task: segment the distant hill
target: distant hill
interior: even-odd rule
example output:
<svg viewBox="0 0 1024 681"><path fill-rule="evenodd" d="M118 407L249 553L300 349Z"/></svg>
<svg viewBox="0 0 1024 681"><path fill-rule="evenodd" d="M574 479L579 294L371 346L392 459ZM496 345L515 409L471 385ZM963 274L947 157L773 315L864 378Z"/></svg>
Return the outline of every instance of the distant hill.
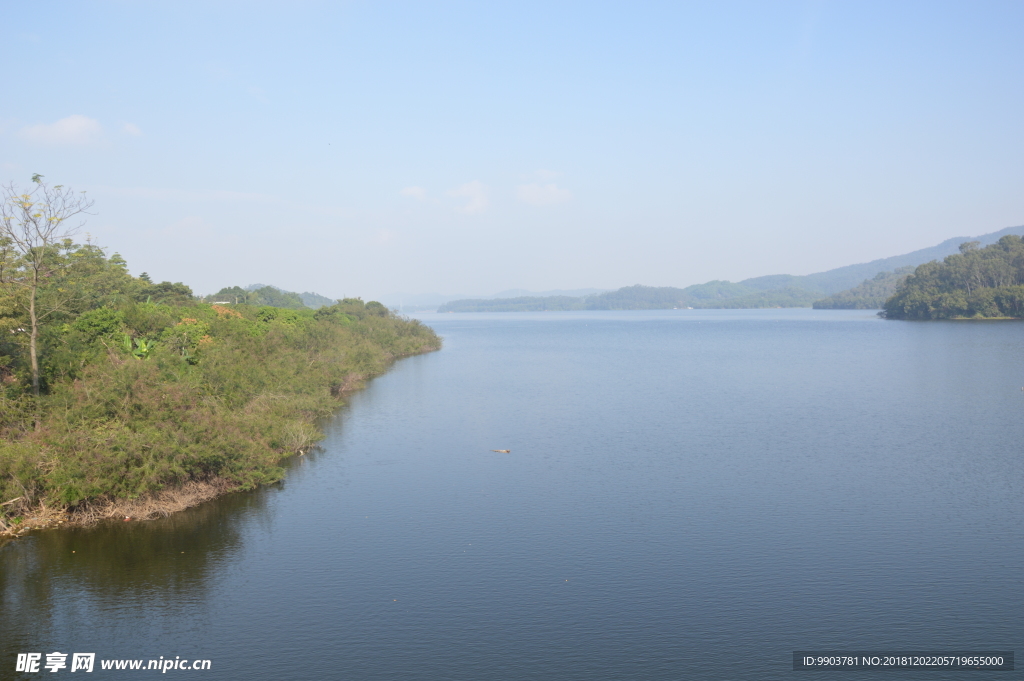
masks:
<svg viewBox="0 0 1024 681"><path fill-rule="evenodd" d="M811 292L791 287L762 291L727 282L720 282L729 286L711 287L707 284L682 289L669 287L651 287L636 285L605 293L583 297L554 296L546 297L524 297L505 299L467 299L449 302L438 308L438 312L509 312L532 311L609 310L628 310L690 308L729 308L808 307L820 296L820 292ZM715 290L733 295L714 295Z"/></svg>
<svg viewBox="0 0 1024 681"><path fill-rule="evenodd" d="M882 309L886 300L894 294L897 288L917 267L912 265L899 268L891 272L881 272L870 279L866 280L856 287L837 293L830 297L815 301L812 306L816 309Z"/></svg>
<svg viewBox="0 0 1024 681"><path fill-rule="evenodd" d="M219 292L205 297L204 302L226 302L234 304L244 304L292 309L316 308L333 305L336 301L314 293L306 292L302 294L286 291L272 285L252 284L244 288L236 286L223 288Z"/></svg>
<svg viewBox="0 0 1024 681"><path fill-rule="evenodd" d="M1024 234L1024 226L1017 226L976 237L955 237L932 247L901 255L802 276L784 274L763 276L744 280L737 283L719 280L682 288L634 285L616 290L579 296L558 295L538 296L522 296L492 299L463 299L446 302L438 308L439 312L578 310L582 309L605 310L695 308L732 308L809 307L819 300L823 307L851 305L879 306L893 293L898 282L913 267L958 253L960 244L977 240L983 246L995 243L1003 236Z"/></svg>
<svg viewBox="0 0 1024 681"><path fill-rule="evenodd" d="M450 302L458 300L488 301L498 299L541 298L565 296L572 297L581 297L607 291L607 289L587 288L586 289L564 290L560 289L536 292L524 289L508 289L491 295L481 296L471 296L463 294L448 295L435 293L418 294L402 293L394 293L381 298L382 302L390 308L406 312L433 311ZM482 305L471 311L491 311L489 306Z"/></svg>
<svg viewBox="0 0 1024 681"><path fill-rule="evenodd" d="M875 260L867 263L851 265L801 277L809 285L820 289L829 295L853 287L883 271L892 271L902 267L919 265L935 260L941 260L950 255L959 253L960 244L972 241L979 241L981 248L995 243L1005 235L1024 235L1024 226L1015 226L985 235L970 237L956 237L946 240L935 246L892 257Z"/></svg>
<svg viewBox="0 0 1024 681"><path fill-rule="evenodd" d="M490 299L503 298L529 297L555 297L559 296L568 297L583 297L606 292L609 289L583 288L585 289L564 290L560 289L536 292L523 289L511 289L499 292L486 298Z"/></svg>
<svg viewBox="0 0 1024 681"><path fill-rule="evenodd" d="M334 305L337 301L313 292L304 292L299 294L298 294L305 305L309 308L316 309L322 307Z"/></svg>
<svg viewBox="0 0 1024 681"><path fill-rule="evenodd" d="M587 309L585 303L585 299L581 297L559 296L523 296L512 298L486 299L466 299L445 303L438 308L438 312L511 312L534 311L563 311Z"/></svg>

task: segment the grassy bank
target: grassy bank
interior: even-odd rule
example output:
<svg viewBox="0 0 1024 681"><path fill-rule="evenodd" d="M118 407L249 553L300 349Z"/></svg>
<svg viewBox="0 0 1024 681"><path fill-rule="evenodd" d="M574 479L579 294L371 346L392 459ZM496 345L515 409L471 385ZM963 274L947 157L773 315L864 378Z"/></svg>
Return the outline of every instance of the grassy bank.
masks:
<svg viewBox="0 0 1024 681"><path fill-rule="evenodd" d="M129 277L115 259L112 266L120 283L76 308L66 308L40 335L43 394L32 395L22 332L18 332L15 306L10 306L0 360L0 532L17 533L30 526L65 521L86 521L123 514L141 516L170 512L230 490L246 489L281 478L281 459L308 449L321 437L316 421L337 409L345 393L383 371L397 358L440 348L439 338L420 322L397 317L378 303L350 299L316 310L198 304L186 298L157 303L144 289L149 283Z"/></svg>

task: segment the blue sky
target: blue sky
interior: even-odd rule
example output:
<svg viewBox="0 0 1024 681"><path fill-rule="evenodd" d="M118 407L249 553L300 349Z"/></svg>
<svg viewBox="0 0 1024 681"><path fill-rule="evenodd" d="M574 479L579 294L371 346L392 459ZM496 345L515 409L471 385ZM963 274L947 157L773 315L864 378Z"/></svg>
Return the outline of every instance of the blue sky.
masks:
<svg viewBox="0 0 1024 681"><path fill-rule="evenodd" d="M1017 2L716 2L696 3L578 2L77 2L5 3L0 48L8 83L0 108L0 179L25 184L34 172L92 194L97 211L85 229L97 243L125 256L134 272L185 282L201 293L255 281L334 296L384 297L392 292L489 294L504 289L611 288L638 283L673 286L778 273L804 274L926 247L948 238L1024 224L1022 97L1024 4Z"/></svg>

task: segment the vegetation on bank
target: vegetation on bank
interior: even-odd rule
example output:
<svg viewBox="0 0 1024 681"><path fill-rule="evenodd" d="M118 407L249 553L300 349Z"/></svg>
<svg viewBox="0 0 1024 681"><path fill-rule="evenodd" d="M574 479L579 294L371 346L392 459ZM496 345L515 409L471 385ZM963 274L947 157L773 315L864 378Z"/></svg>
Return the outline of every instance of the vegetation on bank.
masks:
<svg viewBox="0 0 1024 681"><path fill-rule="evenodd" d="M883 315L889 319L910 319L917 320L963 318L1024 318L1024 241L1019 236L1007 235L988 247L978 248L978 242L968 242L960 245L960 253L946 257L943 262L931 262L920 266L907 278L894 295L885 302Z"/></svg>
<svg viewBox="0 0 1024 681"><path fill-rule="evenodd" d="M898 268L890 272L881 272L853 288L837 293L830 297L815 301L813 305L813 309L882 309L887 299L894 295L900 284L916 269L912 266Z"/></svg>
<svg viewBox="0 0 1024 681"><path fill-rule="evenodd" d="M118 500L138 499L200 484L223 490L249 488L281 477L280 460L312 446L321 436L315 422L337 408L344 393L387 368L395 358L439 348L439 338L420 322L397 317L380 303L348 298L316 310L246 305L215 305L198 302L184 283L155 283L129 275L125 261L91 244L78 244L68 239L38 246L26 257L0 231L0 532L17 530L23 518L45 508L80 512ZM35 343L30 343L29 306L37 319ZM22 285L34 277L35 289Z"/></svg>

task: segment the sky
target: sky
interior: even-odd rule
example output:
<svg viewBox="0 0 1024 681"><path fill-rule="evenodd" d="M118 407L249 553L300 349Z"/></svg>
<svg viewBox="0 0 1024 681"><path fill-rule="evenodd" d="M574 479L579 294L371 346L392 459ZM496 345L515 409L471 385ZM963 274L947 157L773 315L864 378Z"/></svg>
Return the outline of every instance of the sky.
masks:
<svg viewBox="0 0 1024 681"><path fill-rule="evenodd" d="M916 250L955 236L977 235L1024 223L1024 86L1024 2L504 2L303 2L70 1L6 2L0 32L0 57L9 81L0 100L0 181L26 187L33 173L89 194L97 203L80 235L126 258L133 273L189 284L198 294L257 282L337 297L386 298L399 292L484 295L507 289L617 288L628 285L678 286L780 273L804 274Z"/></svg>

